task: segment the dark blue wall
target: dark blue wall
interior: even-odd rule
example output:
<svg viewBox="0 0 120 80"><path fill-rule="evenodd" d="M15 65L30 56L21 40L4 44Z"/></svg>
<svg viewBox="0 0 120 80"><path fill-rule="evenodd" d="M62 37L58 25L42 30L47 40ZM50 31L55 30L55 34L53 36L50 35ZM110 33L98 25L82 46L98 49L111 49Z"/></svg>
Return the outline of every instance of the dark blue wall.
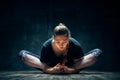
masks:
<svg viewBox="0 0 120 80"><path fill-rule="evenodd" d="M119 47L117 46L119 45L118 41L118 30L116 26L118 13L117 15L117 4L113 2L108 3L104 1L80 1L78 0L74 1L70 1L68 2L63 0L59 1L49 1L51 0L43 1L13 1L9 1L5 0L3 3L1 0L1 7L0 5L1 10L0 27L0 45L1 43L0 50L0 70L29 70L34 69L27 66L19 60L18 56L17 56L20 50L24 49L32 52L38 55L40 55L40 51L41 49L42 43L52 36L52 32L53 28L61 22L65 24L71 31L72 37L76 38L81 44L84 52L85 53L95 48L100 48L103 52L102 56L101 57L98 61L98 62L93 65L90 69L107 70L119 70L118 57L119 56L118 51Z"/></svg>

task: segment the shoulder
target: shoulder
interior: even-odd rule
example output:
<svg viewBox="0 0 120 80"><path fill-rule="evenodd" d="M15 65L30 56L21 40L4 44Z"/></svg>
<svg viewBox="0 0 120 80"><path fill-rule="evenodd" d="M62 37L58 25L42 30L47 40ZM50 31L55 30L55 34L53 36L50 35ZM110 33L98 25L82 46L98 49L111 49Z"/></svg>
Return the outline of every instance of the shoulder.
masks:
<svg viewBox="0 0 120 80"><path fill-rule="evenodd" d="M75 39L71 37L69 40L70 45L81 46L81 44Z"/></svg>
<svg viewBox="0 0 120 80"><path fill-rule="evenodd" d="M43 47L46 47L51 45L52 39L53 38L50 38L43 43Z"/></svg>

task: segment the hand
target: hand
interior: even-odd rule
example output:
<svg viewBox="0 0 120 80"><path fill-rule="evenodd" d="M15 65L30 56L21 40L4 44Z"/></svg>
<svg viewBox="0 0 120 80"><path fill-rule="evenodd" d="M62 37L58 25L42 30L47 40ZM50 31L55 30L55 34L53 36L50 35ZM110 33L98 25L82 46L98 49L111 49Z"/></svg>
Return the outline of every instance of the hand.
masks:
<svg viewBox="0 0 120 80"><path fill-rule="evenodd" d="M61 65L59 62L56 66L52 67L50 67L44 70L45 73L75 73L76 71L76 69L74 68L70 68L66 66L63 64Z"/></svg>
<svg viewBox="0 0 120 80"><path fill-rule="evenodd" d="M55 73L61 73L61 67L62 67L59 62L57 65L52 68L52 71Z"/></svg>
<svg viewBox="0 0 120 80"><path fill-rule="evenodd" d="M76 69L72 68L70 68L66 66L63 64L62 63L61 70L63 73L75 73L76 71Z"/></svg>
<svg viewBox="0 0 120 80"><path fill-rule="evenodd" d="M44 72L49 73L61 73L61 66L59 62L56 66L47 68Z"/></svg>

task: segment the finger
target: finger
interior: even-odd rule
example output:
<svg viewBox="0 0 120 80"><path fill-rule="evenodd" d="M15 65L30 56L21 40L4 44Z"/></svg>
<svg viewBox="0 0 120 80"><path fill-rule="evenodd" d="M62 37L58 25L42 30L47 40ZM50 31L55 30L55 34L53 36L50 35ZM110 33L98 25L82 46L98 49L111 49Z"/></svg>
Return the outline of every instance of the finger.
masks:
<svg viewBox="0 0 120 80"><path fill-rule="evenodd" d="M65 64L62 64L62 66L65 66Z"/></svg>
<svg viewBox="0 0 120 80"><path fill-rule="evenodd" d="M59 62L56 66L58 66L56 67L60 66L60 64Z"/></svg>
<svg viewBox="0 0 120 80"><path fill-rule="evenodd" d="M55 71L59 73L60 72L62 71L58 68L57 67Z"/></svg>

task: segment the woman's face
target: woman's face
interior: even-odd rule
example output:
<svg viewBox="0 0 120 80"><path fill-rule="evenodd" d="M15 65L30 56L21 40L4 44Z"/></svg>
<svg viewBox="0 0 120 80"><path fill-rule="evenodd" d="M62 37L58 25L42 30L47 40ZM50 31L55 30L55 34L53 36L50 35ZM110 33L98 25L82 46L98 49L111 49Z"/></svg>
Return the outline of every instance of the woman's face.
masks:
<svg viewBox="0 0 120 80"><path fill-rule="evenodd" d="M59 36L55 36L53 39L54 44L56 48L60 51L62 51L66 50L67 46L69 42L69 37L67 37L63 35L57 35Z"/></svg>

